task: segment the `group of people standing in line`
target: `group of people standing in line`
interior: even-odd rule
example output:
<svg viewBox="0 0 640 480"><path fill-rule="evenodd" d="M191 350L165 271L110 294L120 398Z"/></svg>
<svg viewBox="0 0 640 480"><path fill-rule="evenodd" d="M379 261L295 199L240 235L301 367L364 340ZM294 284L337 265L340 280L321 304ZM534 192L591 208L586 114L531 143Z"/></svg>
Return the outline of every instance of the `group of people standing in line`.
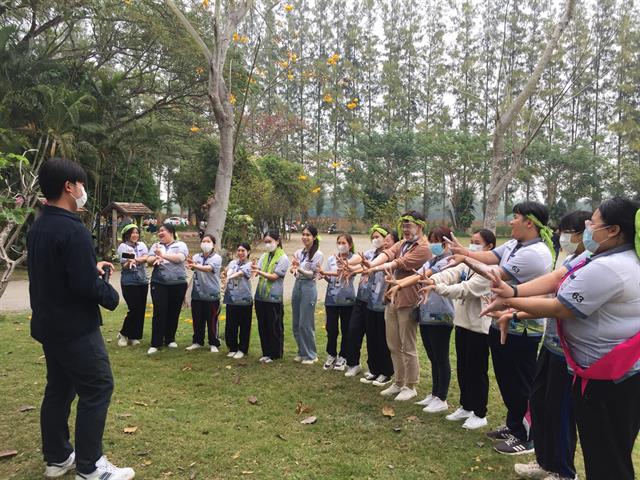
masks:
<svg viewBox="0 0 640 480"><path fill-rule="evenodd" d="M366 335L368 369L359 381L384 388L380 393L401 402L416 399L420 368L417 349L418 330L431 367L431 392L417 403L428 413L446 412L451 373L449 350L451 334L454 330L461 407L445 417L469 430L487 426L488 364L490 353L498 386L507 411L506 424L488 433L499 453L514 455L536 452L537 462L515 465L516 473L525 478L575 478L576 423L580 433L588 478L634 478L631 454L640 423L637 406L640 399L640 285L640 229L637 203L616 197L603 203L595 212L575 211L560 221L561 245L568 258L557 268L547 208L537 202L525 201L513 207L512 239L498 247L494 233L484 228L473 233L468 249L460 244L447 226L437 226L424 235L425 219L418 211L405 212L398 221L398 232L377 224L370 229L371 249L357 254L350 234L337 235L335 252L324 262L317 230L312 224L302 228L302 246L290 260L283 251L278 231L269 231L263 237L265 252L256 263L250 259L250 245L238 244L235 257L224 270L221 257L214 252L215 238L204 235L200 253L189 259L186 245L178 240L171 224L160 227L159 241L148 250L138 239L135 225L124 226L120 252L129 252L129 258L121 257L123 266L122 287L130 308L117 341L121 346L138 343L142 333L147 283L142 264L152 265L151 288L153 311L151 355L164 346L176 348L175 332L187 285L186 268L194 270L191 291L194 336L190 351L204 346L205 325L211 352L218 352L217 326L221 291L227 309L225 335L230 357L241 358L248 354L252 309L255 304L262 351L260 362L270 363L284 355L283 280L288 271L295 276L291 301L293 334L298 348L294 361L309 365L318 362L315 327L318 280L328 281L324 303L327 335L325 370L345 371L347 378L361 374L360 349ZM250 280L258 275L258 287L252 296ZM608 437L607 449L599 441Z"/></svg>

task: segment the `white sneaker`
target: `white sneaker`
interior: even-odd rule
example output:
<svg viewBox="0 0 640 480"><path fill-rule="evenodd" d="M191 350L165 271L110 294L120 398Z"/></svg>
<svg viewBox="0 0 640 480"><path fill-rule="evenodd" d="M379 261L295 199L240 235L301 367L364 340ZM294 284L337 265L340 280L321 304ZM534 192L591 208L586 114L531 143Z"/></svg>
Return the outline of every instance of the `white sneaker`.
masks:
<svg viewBox="0 0 640 480"><path fill-rule="evenodd" d="M202 345L195 343L194 343L188 347L185 348L186 351L192 351L198 349L202 347Z"/></svg>
<svg viewBox="0 0 640 480"><path fill-rule="evenodd" d="M227 355L226 356L230 358L234 357L237 352L238 351L229 351Z"/></svg>
<svg viewBox="0 0 640 480"><path fill-rule="evenodd" d="M456 421L466 419L472 416L474 412L468 411L467 411L461 407L459 407L456 411L444 417L448 420L452 421Z"/></svg>
<svg viewBox="0 0 640 480"><path fill-rule="evenodd" d="M473 430L487 426L488 424L486 416L481 418L473 414L463 423L462 427L469 430Z"/></svg>
<svg viewBox="0 0 640 480"><path fill-rule="evenodd" d="M345 370L347 366L347 362L345 358L340 356L338 356L335 363L333 367L333 369L339 371L343 371Z"/></svg>
<svg viewBox="0 0 640 480"><path fill-rule="evenodd" d="M414 403L416 404L424 407L428 405L432 402L435 397L431 394L429 394L422 400Z"/></svg>
<svg viewBox="0 0 640 480"><path fill-rule="evenodd" d="M236 359L240 359L244 357L245 355L242 351L238 351L234 354L233 358Z"/></svg>
<svg viewBox="0 0 640 480"><path fill-rule="evenodd" d="M366 372L363 377L360 378L360 382L366 384L370 384L379 377L376 376L376 375L370 372Z"/></svg>
<svg viewBox="0 0 640 480"><path fill-rule="evenodd" d="M448 406L447 402L442 400L435 396L432 401L423 409L424 412L431 413L437 413L442 412L448 410Z"/></svg>
<svg viewBox="0 0 640 480"><path fill-rule="evenodd" d="M415 388L414 388L403 386L399 394L393 399L396 401L407 401L417 396L417 392Z"/></svg>
<svg viewBox="0 0 640 480"><path fill-rule="evenodd" d="M169 348L178 348L178 344L175 341L170 343L167 345Z"/></svg>
<svg viewBox="0 0 640 480"><path fill-rule="evenodd" d="M266 364L273 363L273 359L272 359L269 357L265 357L265 360L262 362Z"/></svg>
<svg viewBox="0 0 640 480"><path fill-rule="evenodd" d="M328 370L332 369L336 361L336 357L329 355L328 355L323 367L324 370Z"/></svg>
<svg viewBox="0 0 640 480"><path fill-rule="evenodd" d="M64 462L60 463L55 463L47 464L46 466L44 476L50 478L55 478L60 477L64 475L69 471L73 470L76 466L75 461L75 453L76 452L72 451L68 458Z"/></svg>
<svg viewBox="0 0 640 480"><path fill-rule="evenodd" d="M384 396L392 396L396 395L400 393L402 389L403 388L398 385L394 383L387 388L381 391L380 394Z"/></svg>
<svg viewBox="0 0 640 480"><path fill-rule="evenodd" d="M154 347L150 347L147 351L147 354L150 355L154 354L158 352L158 348Z"/></svg>
<svg viewBox="0 0 640 480"><path fill-rule="evenodd" d="M516 474L519 478L532 479L544 479L549 473L541 467L537 462L534 461L526 464L520 463L516 463L514 466L514 470Z"/></svg>
<svg viewBox="0 0 640 480"><path fill-rule="evenodd" d="M355 365L357 366L349 367L347 370L345 374L345 377L354 377L357 375L361 372L361 368L360 365Z"/></svg>
<svg viewBox="0 0 640 480"><path fill-rule="evenodd" d="M302 361L302 357L299 355L297 355L293 358L294 362L300 362Z"/></svg>
<svg viewBox="0 0 640 480"><path fill-rule="evenodd" d="M128 339L128 338L120 333L118 333L117 336L117 345L120 347L125 347L129 344Z"/></svg>
<svg viewBox="0 0 640 480"><path fill-rule="evenodd" d="M210 352L213 353L218 353L219 351L219 350L215 345L211 345L210 348Z"/></svg>
<svg viewBox="0 0 640 480"><path fill-rule="evenodd" d="M317 356L316 358L310 359L305 359L301 361L301 364L307 365L311 365L316 363L318 360Z"/></svg>
<svg viewBox="0 0 640 480"><path fill-rule="evenodd" d="M264 363L267 358L270 358L266 356L263 356L258 359L259 364L260 363Z"/></svg>
<svg viewBox="0 0 640 480"><path fill-rule="evenodd" d="M141 344L140 340L136 339L131 340L130 338L129 343L132 346L137 346Z"/></svg>
<svg viewBox="0 0 640 480"><path fill-rule="evenodd" d="M103 455L96 463L96 470L89 474L76 473L76 480L132 480L135 476L135 471L131 468L119 468L110 463Z"/></svg>
<svg viewBox="0 0 640 480"><path fill-rule="evenodd" d="M374 386L378 387L382 387L387 385L391 380L391 378L381 374L376 379L371 382Z"/></svg>

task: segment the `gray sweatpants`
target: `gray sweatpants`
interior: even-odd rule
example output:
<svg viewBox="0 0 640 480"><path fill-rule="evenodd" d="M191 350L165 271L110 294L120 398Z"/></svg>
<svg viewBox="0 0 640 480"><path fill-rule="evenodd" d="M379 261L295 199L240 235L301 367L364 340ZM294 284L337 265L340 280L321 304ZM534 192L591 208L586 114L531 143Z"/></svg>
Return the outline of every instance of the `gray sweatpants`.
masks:
<svg viewBox="0 0 640 480"><path fill-rule="evenodd" d="M315 307L317 299L317 291L315 279L309 279L297 278L294 284L292 295L292 316L293 334L298 347L298 354L303 360L307 359L311 360L317 358L315 338Z"/></svg>

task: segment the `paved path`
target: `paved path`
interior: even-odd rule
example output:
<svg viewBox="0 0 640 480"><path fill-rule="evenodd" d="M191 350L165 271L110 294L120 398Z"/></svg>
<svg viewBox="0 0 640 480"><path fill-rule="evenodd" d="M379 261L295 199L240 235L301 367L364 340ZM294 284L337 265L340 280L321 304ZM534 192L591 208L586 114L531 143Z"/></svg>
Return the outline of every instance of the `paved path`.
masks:
<svg viewBox="0 0 640 480"><path fill-rule="evenodd" d="M0 299L0 312L7 311L22 311L30 309L29 299L28 284L28 280L19 280L10 282L4 294ZM321 236L322 240L320 247L321 251L325 254L325 259L335 251L335 243L336 235L330 235L322 232ZM291 256L296 249L300 248L301 244L300 234L293 234L291 240L283 244L286 253ZM354 241L356 246L356 250L360 251L368 249L370 244L368 236L364 235L354 235ZM285 283L284 287L285 295L285 301L289 300L293 289L294 277L288 274L285 278ZM121 294L120 287L120 271L115 271L111 279L111 283L116 289ZM322 281L318 283L318 300L323 302L326 289L326 282ZM258 256L262 253L258 247L252 256ZM258 280L254 278L253 283L254 290ZM121 295L121 303L125 303L124 302ZM149 304L151 300L149 296Z"/></svg>

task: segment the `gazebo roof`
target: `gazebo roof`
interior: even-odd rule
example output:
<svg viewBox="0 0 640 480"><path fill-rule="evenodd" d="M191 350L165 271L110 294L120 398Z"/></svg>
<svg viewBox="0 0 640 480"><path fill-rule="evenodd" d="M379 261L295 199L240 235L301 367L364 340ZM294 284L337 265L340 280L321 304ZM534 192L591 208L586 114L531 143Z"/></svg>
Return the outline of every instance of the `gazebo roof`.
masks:
<svg viewBox="0 0 640 480"><path fill-rule="evenodd" d="M111 213L111 211L115 209L119 213L125 215L137 216L146 215L153 215L154 212L142 203L114 202L112 202L106 207L102 210L101 215L105 216Z"/></svg>

